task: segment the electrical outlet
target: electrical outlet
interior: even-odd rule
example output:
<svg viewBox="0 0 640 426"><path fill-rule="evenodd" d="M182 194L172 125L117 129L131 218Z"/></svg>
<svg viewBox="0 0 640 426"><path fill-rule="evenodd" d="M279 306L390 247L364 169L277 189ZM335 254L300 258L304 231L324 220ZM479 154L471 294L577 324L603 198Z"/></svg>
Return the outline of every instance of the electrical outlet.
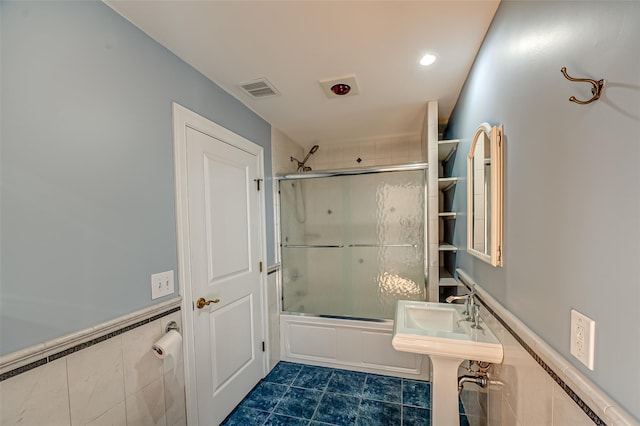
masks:
<svg viewBox="0 0 640 426"><path fill-rule="evenodd" d="M174 270L164 272L151 275L151 288L152 300L161 297L165 296L174 292Z"/></svg>
<svg viewBox="0 0 640 426"><path fill-rule="evenodd" d="M591 370L594 369L595 332L595 321L577 311L572 309L571 312L571 334L570 353Z"/></svg>

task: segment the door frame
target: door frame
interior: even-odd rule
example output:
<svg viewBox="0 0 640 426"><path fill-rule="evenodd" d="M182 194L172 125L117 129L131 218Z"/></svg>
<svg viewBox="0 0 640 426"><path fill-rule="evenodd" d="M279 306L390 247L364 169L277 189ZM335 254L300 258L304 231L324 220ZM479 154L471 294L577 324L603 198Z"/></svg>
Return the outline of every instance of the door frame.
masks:
<svg viewBox="0 0 640 426"><path fill-rule="evenodd" d="M179 293L182 298L181 306L184 366L187 422L191 425L198 425L198 405L195 364L195 351L193 329L194 299L191 280L188 195L187 142L186 129L190 128L199 131L258 157L258 173L264 180L264 148L194 112L173 101L174 161L176 204L176 227L178 266L178 283ZM262 241L260 245L260 256L264 266L260 276L260 306L262 321L262 339L268 347L266 292L266 245L265 198L264 191L260 191L258 204L259 208L259 234ZM263 351L263 378L266 373L268 365L268 354Z"/></svg>

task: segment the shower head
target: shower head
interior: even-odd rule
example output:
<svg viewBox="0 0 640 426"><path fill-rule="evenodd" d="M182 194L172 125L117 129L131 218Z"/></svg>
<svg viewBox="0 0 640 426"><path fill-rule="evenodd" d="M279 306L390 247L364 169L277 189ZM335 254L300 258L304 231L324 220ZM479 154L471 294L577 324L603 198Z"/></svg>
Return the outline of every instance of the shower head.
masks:
<svg viewBox="0 0 640 426"><path fill-rule="evenodd" d="M301 161L294 157L290 157L290 161L294 161L297 162L298 166L297 171L311 171L311 167L305 166L305 164L309 157L313 154L319 149L319 145L314 145L307 154L302 161Z"/></svg>
<svg viewBox="0 0 640 426"><path fill-rule="evenodd" d="M302 162L303 164L304 165L310 156L316 152L319 148L319 145L314 145L307 154Z"/></svg>

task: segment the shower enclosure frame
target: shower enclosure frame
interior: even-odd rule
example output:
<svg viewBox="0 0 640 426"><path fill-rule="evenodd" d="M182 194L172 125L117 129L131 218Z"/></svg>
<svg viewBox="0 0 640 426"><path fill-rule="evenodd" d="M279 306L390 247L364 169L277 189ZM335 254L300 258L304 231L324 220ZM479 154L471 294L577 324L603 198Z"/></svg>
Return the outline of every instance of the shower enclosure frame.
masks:
<svg viewBox="0 0 640 426"><path fill-rule="evenodd" d="M283 292L282 265L280 265L277 283L277 298L281 324L280 331L280 359L297 362L303 362L323 366L349 368L360 371L385 374L392 374L412 378L428 378L429 370L429 362L423 357L414 354L395 352L391 345L391 340L394 321L390 319L357 318L350 316L331 315L284 311L282 298ZM350 169L342 169L280 174L275 177L279 191L282 182L288 180L360 175L407 171L423 171L424 220L423 247L423 257L424 301L428 298L428 220L427 215L429 199L428 194L428 163L413 163L412 164ZM279 218L276 235L277 262L281 262L282 256L281 228L282 224ZM276 204L276 217L281 218L279 193ZM366 358L372 354L382 354L371 359ZM361 348L352 342L361 341ZM332 344L337 346L331 351ZM302 341L296 340L302 336ZM301 354L299 348L304 348Z"/></svg>

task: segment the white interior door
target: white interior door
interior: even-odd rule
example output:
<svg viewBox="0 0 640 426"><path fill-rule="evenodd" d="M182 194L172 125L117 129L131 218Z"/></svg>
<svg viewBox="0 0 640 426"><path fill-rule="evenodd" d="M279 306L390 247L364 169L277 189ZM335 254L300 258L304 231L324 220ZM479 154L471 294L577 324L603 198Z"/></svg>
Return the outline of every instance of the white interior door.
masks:
<svg viewBox="0 0 640 426"><path fill-rule="evenodd" d="M186 325L192 328L193 365L187 369L196 395L189 395L198 406L191 413L197 412L198 425L218 425L264 375L263 328L263 295L261 289L264 276L259 267L263 250L260 195L255 180L261 177L261 165L262 157L214 136L202 129L197 129L185 127L188 216L188 244L190 277L185 277L191 288L183 294L190 294L193 307Z"/></svg>

